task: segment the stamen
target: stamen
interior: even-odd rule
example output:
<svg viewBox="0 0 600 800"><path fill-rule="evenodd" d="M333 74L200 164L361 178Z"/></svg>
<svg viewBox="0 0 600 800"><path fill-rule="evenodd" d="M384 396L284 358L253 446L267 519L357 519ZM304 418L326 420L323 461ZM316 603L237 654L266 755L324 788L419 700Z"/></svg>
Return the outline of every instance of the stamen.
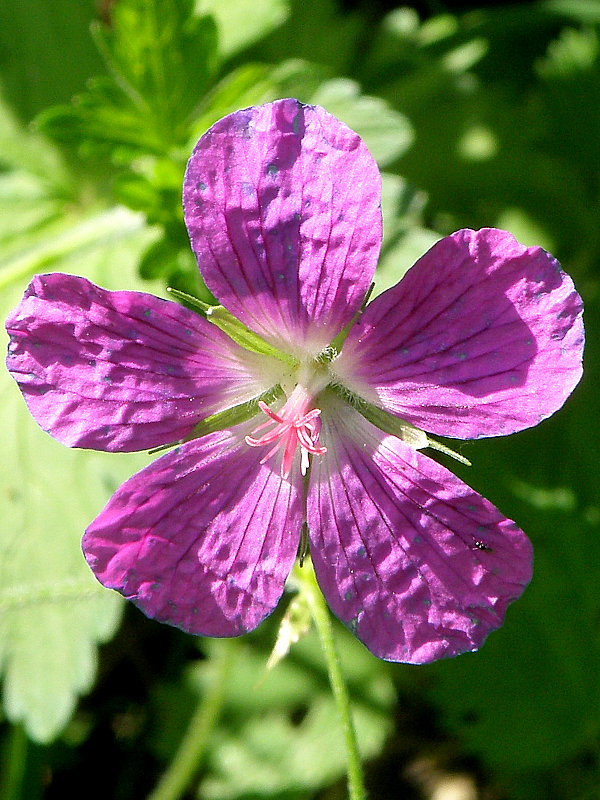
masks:
<svg viewBox="0 0 600 800"><path fill-rule="evenodd" d="M309 454L322 456L328 449L318 443L321 410L317 408L306 410L311 399L301 385L297 387L279 413L274 412L263 402L259 402L259 407L270 419L257 427L245 440L248 445L258 447L275 444L260 461L262 465L283 448L281 471L282 477L286 478L290 473L296 449L300 446L300 460L301 474L305 475L309 467ZM269 431L257 438L255 434L273 424Z"/></svg>

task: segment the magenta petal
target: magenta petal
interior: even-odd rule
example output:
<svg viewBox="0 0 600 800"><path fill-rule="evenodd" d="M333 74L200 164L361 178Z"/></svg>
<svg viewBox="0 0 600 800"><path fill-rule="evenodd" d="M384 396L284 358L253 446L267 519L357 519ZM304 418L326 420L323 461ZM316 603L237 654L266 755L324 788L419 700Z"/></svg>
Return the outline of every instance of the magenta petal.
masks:
<svg viewBox="0 0 600 800"><path fill-rule="evenodd" d="M251 372L252 354L242 350L217 328L181 306L150 295L130 291L108 292L82 278L58 273L34 277L21 303L7 319L6 326L11 339L6 366L20 386L30 411L40 426L66 445L112 451L142 450L184 438L201 418L256 396L274 383L257 377Z"/></svg>
<svg viewBox="0 0 600 800"><path fill-rule="evenodd" d="M400 283L374 300L351 332L336 365L342 381L395 414L429 432L461 438L508 434L536 424L561 407L581 377L583 344L582 302L570 279L551 255L539 248L524 248L508 232L492 229L462 230L441 240L412 267Z"/></svg>
<svg viewBox="0 0 600 800"><path fill-rule="evenodd" d="M188 164L184 185L184 212L193 248L206 284L225 307L256 332L279 347L299 353L307 349L315 353L324 348L357 311L370 284L378 256L381 239L380 180L377 166L358 135L319 107L306 106L295 100L287 99L233 113L216 123L198 142Z"/></svg>
<svg viewBox="0 0 600 800"><path fill-rule="evenodd" d="M394 437L387 436L336 399L325 409L321 441L328 447L327 454L313 460L308 501L308 517L312 558L319 583L332 610L379 658L418 664L477 649L489 633L502 624L507 606L521 595L532 574L532 548L525 534L495 508L446 469Z"/></svg>
<svg viewBox="0 0 600 800"><path fill-rule="evenodd" d="M253 629L273 610L281 595L297 551L302 520L301 478L295 469L293 482L282 479L276 471L259 464L256 451L246 445L238 432L222 431L182 445L145 468L122 485L84 534L83 549L88 562L102 584L116 590L135 602L145 614L194 634L231 637Z"/></svg>

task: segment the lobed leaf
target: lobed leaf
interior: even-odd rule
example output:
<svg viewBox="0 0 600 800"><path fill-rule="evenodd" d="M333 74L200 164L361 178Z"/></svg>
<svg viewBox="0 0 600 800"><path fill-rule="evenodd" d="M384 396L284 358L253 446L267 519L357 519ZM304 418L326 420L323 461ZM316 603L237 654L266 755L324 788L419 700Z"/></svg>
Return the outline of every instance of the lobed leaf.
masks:
<svg viewBox="0 0 600 800"><path fill-rule="evenodd" d="M0 534L0 672L4 678L3 706L11 722L21 721L30 737L39 742L51 741L68 721L79 694L92 688L96 666L96 645L112 636L120 616L120 600L97 584L80 551L80 537L85 527L124 478L145 462L146 456L128 456L115 459L106 454L67 450L37 428L7 371L0 372L0 433L5 449L0 466L3 524ZM0 219L12 221L12 236L0 262L0 312L3 319L17 303L31 276L36 272L56 270L82 272L102 284L122 288L124 284L135 285L134 271L139 255L152 237L140 217L122 209L86 211L61 197L61 188L22 169L0 175ZM7 338L3 329L0 339L5 350Z"/></svg>

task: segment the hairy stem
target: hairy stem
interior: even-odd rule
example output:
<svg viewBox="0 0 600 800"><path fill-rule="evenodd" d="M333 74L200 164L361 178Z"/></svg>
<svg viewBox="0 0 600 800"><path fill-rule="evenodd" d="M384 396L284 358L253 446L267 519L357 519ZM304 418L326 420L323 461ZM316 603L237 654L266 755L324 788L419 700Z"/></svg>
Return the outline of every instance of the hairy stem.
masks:
<svg viewBox="0 0 600 800"><path fill-rule="evenodd" d="M347 755L349 800L365 800L366 796L363 773L356 735L351 713L348 691L343 677L339 658L335 645L330 613L316 580L312 563L307 559L302 569L296 569L294 575L299 581L307 599L314 622L318 632L327 665L329 680L342 724Z"/></svg>

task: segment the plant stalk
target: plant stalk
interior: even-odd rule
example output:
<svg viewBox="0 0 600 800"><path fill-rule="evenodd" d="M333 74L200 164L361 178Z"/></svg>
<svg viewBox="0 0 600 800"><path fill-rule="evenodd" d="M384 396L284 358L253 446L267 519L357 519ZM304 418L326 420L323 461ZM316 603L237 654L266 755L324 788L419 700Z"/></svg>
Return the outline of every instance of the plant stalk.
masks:
<svg viewBox="0 0 600 800"><path fill-rule="evenodd" d="M356 734L351 714L349 696L343 676L339 657L334 640L330 613L316 580L312 563L307 558L302 569L296 569L294 575L300 582L307 598L311 613L318 632L325 658L331 687L342 725L347 756L349 800L366 800L366 795L363 772Z"/></svg>
<svg viewBox="0 0 600 800"><path fill-rule="evenodd" d="M215 671L212 682L193 715L176 754L156 787L149 796L147 800L178 800L189 787L201 764L209 738L218 721L225 697L227 683L237 647L236 640L224 639L219 641L219 654L214 660Z"/></svg>

